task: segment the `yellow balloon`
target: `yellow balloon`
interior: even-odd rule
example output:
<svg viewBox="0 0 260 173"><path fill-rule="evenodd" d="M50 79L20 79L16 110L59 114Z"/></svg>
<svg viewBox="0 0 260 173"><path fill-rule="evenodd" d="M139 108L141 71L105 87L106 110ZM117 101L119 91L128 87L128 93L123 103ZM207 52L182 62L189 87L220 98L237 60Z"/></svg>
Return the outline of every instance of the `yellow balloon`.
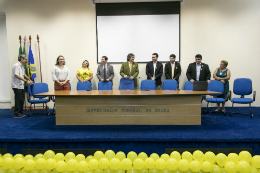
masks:
<svg viewBox="0 0 260 173"><path fill-rule="evenodd" d="M3 159L8 158L13 158L13 155L9 153L7 153L2 156Z"/></svg>
<svg viewBox="0 0 260 173"><path fill-rule="evenodd" d="M129 158L133 163L134 161L137 157L137 154L135 152L131 151L127 154L127 158Z"/></svg>
<svg viewBox="0 0 260 173"><path fill-rule="evenodd" d="M25 157L21 154L17 154L13 157L14 159L19 158L23 158Z"/></svg>
<svg viewBox="0 0 260 173"><path fill-rule="evenodd" d="M46 162L45 169L48 170L53 170L54 169L56 164L56 160L52 158L49 158ZM61 161L63 161L62 159Z"/></svg>
<svg viewBox="0 0 260 173"><path fill-rule="evenodd" d="M114 173L115 171L108 167L108 168L104 170L104 173Z"/></svg>
<svg viewBox="0 0 260 173"><path fill-rule="evenodd" d="M89 169L92 170L96 169L99 165L99 162L95 159L91 159L88 163Z"/></svg>
<svg viewBox="0 0 260 173"><path fill-rule="evenodd" d="M251 162L253 167L258 168L260 168L260 156L259 155L255 155L252 159Z"/></svg>
<svg viewBox="0 0 260 173"><path fill-rule="evenodd" d="M55 169L54 170L53 168L52 173L60 173Z"/></svg>
<svg viewBox="0 0 260 173"><path fill-rule="evenodd" d="M121 163L119 159L117 158L113 158L110 160L109 167L113 170L118 170L120 167L120 163Z"/></svg>
<svg viewBox="0 0 260 173"><path fill-rule="evenodd" d="M170 173L173 172L167 169L163 169L159 171L161 172L159 173Z"/></svg>
<svg viewBox="0 0 260 173"><path fill-rule="evenodd" d="M184 159L188 161L189 162L191 162L193 159L193 157L191 153L187 151L186 151L182 153L182 159Z"/></svg>
<svg viewBox="0 0 260 173"><path fill-rule="evenodd" d="M34 169L29 172L31 173L40 173L42 171L38 169Z"/></svg>
<svg viewBox="0 0 260 173"><path fill-rule="evenodd" d="M225 170L229 173L236 173L238 171L236 163L231 161L227 161L229 162L226 162L225 166Z"/></svg>
<svg viewBox="0 0 260 173"><path fill-rule="evenodd" d="M144 168L144 161L140 158L136 158L138 159L135 159L133 163L133 167L137 170L140 170Z"/></svg>
<svg viewBox="0 0 260 173"><path fill-rule="evenodd" d="M204 161L202 164L202 171L206 172L210 172L211 171L213 167L212 163L208 162L209 161Z"/></svg>
<svg viewBox="0 0 260 173"><path fill-rule="evenodd" d="M13 167L14 163L14 159L11 157L5 157L3 160L2 164L2 168L5 169L11 169L9 168Z"/></svg>
<svg viewBox="0 0 260 173"><path fill-rule="evenodd" d="M34 160L33 159L29 159L25 161L24 168L25 170L30 171L34 169L35 168L35 164L36 164Z"/></svg>
<svg viewBox="0 0 260 173"><path fill-rule="evenodd" d="M217 165L213 164L213 165L212 169L210 173L221 173L221 168Z"/></svg>
<svg viewBox="0 0 260 173"><path fill-rule="evenodd" d="M3 160L0 156L0 169L3 163Z"/></svg>
<svg viewBox="0 0 260 173"><path fill-rule="evenodd" d="M10 168L12 169L9 169L7 173L19 173L21 171L18 169Z"/></svg>
<svg viewBox="0 0 260 173"><path fill-rule="evenodd" d="M44 157L47 159L52 158L54 158L55 154L52 150L49 150L44 153Z"/></svg>
<svg viewBox="0 0 260 173"><path fill-rule="evenodd" d="M152 153L150 156L150 158L154 159L156 161L158 158L159 160L159 155L155 153Z"/></svg>
<svg viewBox="0 0 260 173"><path fill-rule="evenodd" d="M239 159L239 158L238 154L234 153L230 153L229 155L228 153L227 161L232 161L230 162L238 163Z"/></svg>
<svg viewBox="0 0 260 173"><path fill-rule="evenodd" d="M259 172L255 167L251 167L251 172L249 173L259 173Z"/></svg>
<svg viewBox="0 0 260 173"><path fill-rule="evenodd" d="M188 171L189 169L189 162L187 160L183 159L181 159L178 163L178 168L182 171Z"/></svg>
<svg viewBox="0 0 260 173"><path fill-rule="evenodd" d="M125 173L125 170L120 167L118 170L115 170L115 173Z"/></svg>
<svg viewBox="0 0 260 173"><path fill-rule="evenodd" d="M172 158L178 161L182 160L181 159L181 156L179 152L175 151L174 151L170 154L170 158Z"/></svg>
<svg viewBox="0 0 260 173"><path fill-rule="evenodd" d="M148 173L150 171L148 169L144 167L144 168L138 171L138 173Z"/></svg>
<svg viewBox="0 0 260 173"><path fill-rule="evenodd" d="M65 156L65 160L66 162L71 159L75 159L75 154L72 152L68 152Z"/></svg>
<svg viewBox="0 0 260 173"><path fill-rule="evenodd" d="M152 158L147 158L145 161L145 167L149 169L151 169L155 168L155 160Z"/></svg>
<svg viewBox="0 0 260 173"><path fill-rule="evenodd" d="M148 158L147 154L144 152L142 152L138 154L137 158L139 158L143 160L144 161Z"/></svg>
<svg viewBox="0 0 260 173"><path fill-rule="evenodd" d="M239 160L242 161L250 162L252 159L252 158L251 154L247 151L243 151L239 153Z"/></svg>
<svg viewBox="0 0 260 173"><path fill-rule="evenodd" d="M172 171L177 170L178 166L178 161L176 160L177 159L171 158L167 160L166 163L166 168Z"/></svg>
<svg viewBox="0 0 260 173"><path fill-rule="evenodd" d="M94 154L94 158L99 161L100 159L105 157L104 153L101 151L96 151Z"/></svg>
<svg viewBox="0 0 260 173"><path fill-rule="evenodd" d="M69 171L67 168L64 172L63 170L63 173L72 173L72 171Z"/></svg>
<svg viewBox="0 0 260 173"><path fill-rule="evenodd" d="M75 173L84 173L78 170L76 170L72 172ZM103 171L103 170L102 169L102 171Z"/></svg>
<svg viewBox="0 0 260 173"><path fill-rule="evenodd" d="M99 161L99 168L103 169L107 169L109 167L109 163L110 163L108 159L106 158L101 158Z"/></svg>
<svg viewBox="0 0 260 173"><path fill-rule="evenodd" d="M207 151L209 152L206 152L204 156L205 160L206 161L207 161L213 164L216 160L215 155L213 152Z"/></svg>
<svg viewBox="0 0 260 173"><path fill-rule="evenodd" d="M124 152L120 151L116 153L115 157L119 159L121 161L126 158L126 156Z"/></svg>
<svg viewBox="0 0 260 173"><path fill-rule="evenodd" d="M204 153L202 151L198 150L197 150L193 152L193 159L200 162L204 161Z"/></svg>
<svg viewBox="0 0 260 173"><path fill-rule="evenodd" d="M16 158L14 161L14 165L12 166L16 169L20 169L24 167L25 162L24 158Z"/></svg>
<svg viewBox="0 0 260 173"><path fill-rule="evenodd" d="M176 170L171 173L193 173L193 172L189 170L184 172L179 169Z"/></svg>
<svg viewBox="0 0 260 173"><path fill-rule="evenodd" d="M166 161L168 160L170 156L167 154L162 154L161 157L163 159Z"/></svg>
<svg viewBox="0 0 260 173"><path fill-rule="evenodd" d="M127 173L138 173L138 170L137 170L132 167L130 170L127 170Z"/></svg>
<svg viewBox="0 0 260 173"><path fill-rule="evenodd" d="M58 161L55 166L55 168L58 172L62 172L66 170L67 166L67 164L63 161Z"/></svg>
<svg viewBox="0 0 260 173"><path fill-rule="evenodd" d="M122 160L120 164L121 168L125 170L130 170L132 167L132 161L130 159L126 158Z"/></svg>
<svg viewBox="0 0 260 173"><path fill-rule="evenodd" d="M190 165L190 170L194 172L199 172L201 169L201 165L199 161L193 160L195 161L191 161L189 167Z"/></svg>
<svg viewBox="0 0 260 173"><path fill-rule="evenodd" d="M109 160L112 160L110 159L115 158L115 154L114 151L110 150L107 150L105 153L105 157Z"/></svg>
<svg viewBox="0 0 260 173"><path fill-rule="evenodd" d="M42 173L51 173L51 171L49 170L43 169L39 172Z"/></svg>
<svg viewBox="0 0 260 173"><path fill-rule="evenodd" d="M84 155L82 154L78 154L76 157L77 162L83 161L84 160L85 162L86 159Z"/></svg>
<svg viewBox="0 0 260 173"><path fill-rule="evenodd" d="M78 165L78 170L82 172L89 170L88 169L88 163L84 160L85 161L80 161Z"/></svg>
<svg viewBox="0 0 260 173"><path fill-rule="evenodd" d="M227 172L223 166L221 169L221 173L227 173Z"/></svg>
<svg viewBox="0 0 260 173"><path fill-rule="evenodd" d="M64 161L65 159L65 157L63 153L57 153L54 157L54 158L56 162L60 161Z"/></svg>
<svg viewBox="0 0 260 173"><path fill-rule="evenodd" d="M165 169L166 165L166 163L164 159L160 158L156 160L156 168L160 170Z"/></svg>
<svg viewBox="0 0 260 173"><path fill-rule="evenodd" d="M91 155L89 155L86 159L87 163L88 162L92 159L93 159L95 158Z"/></svg>
<svg viewBox="0 0 260 173"><path fill-rule="evenodd" d="M221 153L219 153L216 157L216 161L219 166L222 167L224 166L227 161L227 156L225 154Z"/></svg>
<svg viewBox="0 0 260 173"><path fill-rule="evenodd" d="M35 169L44 169L46 165L46 160L42 158L40 158L36 160L35 165Z"/></svg>
<svg viewBox="0 0 260 173"><path fill-rule="evenodd" d="M85 171L83 172L85 173L94 173L94 171L89 169Z"/></svg>
<svg viewBox="0 0 260 173"><path fill-rule="evenodd" d="M19 173L27 173L31 172L24 169L22 169L22 171L21 169Z"/></svg>
<svg viewBox="0 0 260 173"><path fill-rule="evenodd" d="M25 161L28 160L34 160L34 157L31 155L29 154L24 157Z"/></svg>
<svg viewBox="0 0 260 173"><path fill-rule="evenodd" d="M154 169L149 169L149 173L160 173L160 170L156 168L152 168Z"/></svg>
<svg viewBox="0 0 260 173"><path fill-rule="evenodd" d="M103 173L104 172L103 169L102 169L98 167L98 169L97 167L94 171L94 173Z"/></svg>
<svg viewBox="0 0 260 173"><path fill-rule="evenodd" d="M45 158L43 154L37 154L34 158L35 161L40 158L46 159Z"/></svg>
<svg viewBox="0 0 260 173"><path fill-rule="evenodd" d="M75 159L71 159L66 162L67 164L67 170L70 171L75 171L77 169L78 165L78 161Z"/></svg>
<svg viewBox="0 0 260 173"><path fill-rule="evenodd" d="M237 164L237 168L240 173L250 173L251 169L251 167L248 162L244 161L239 161Z"/></svg>

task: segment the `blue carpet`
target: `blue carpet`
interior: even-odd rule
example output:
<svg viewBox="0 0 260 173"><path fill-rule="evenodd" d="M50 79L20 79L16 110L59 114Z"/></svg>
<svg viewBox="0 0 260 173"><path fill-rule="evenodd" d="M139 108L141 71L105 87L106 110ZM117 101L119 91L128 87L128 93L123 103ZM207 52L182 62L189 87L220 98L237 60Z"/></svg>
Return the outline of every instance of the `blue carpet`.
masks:
<svg viewBox="0 0 260 173"><path fill-rule="evenodd" d="M249 147L255 149L254 154L260 154L260 114L259 116L260 107L255 107L251 109L255 116L251 119L249 115L235 114L230 118L230 108L226 108L227 113L226 117L219 113L214 113L202 116L202 125L194 126L135 126L131 125L123 126L55 126L55 116L46 116L46 114L35 114L31 117L27 117L20 119L13 119L13 111L7 110L0 110L0 148L10 148L10 153L21 153L21 148L101 148L117 150L123 150L125 153L132 150L139 151L163 153L165 147L209 147ZM234 112L249 112L249 108L234 108Z"/></svg>

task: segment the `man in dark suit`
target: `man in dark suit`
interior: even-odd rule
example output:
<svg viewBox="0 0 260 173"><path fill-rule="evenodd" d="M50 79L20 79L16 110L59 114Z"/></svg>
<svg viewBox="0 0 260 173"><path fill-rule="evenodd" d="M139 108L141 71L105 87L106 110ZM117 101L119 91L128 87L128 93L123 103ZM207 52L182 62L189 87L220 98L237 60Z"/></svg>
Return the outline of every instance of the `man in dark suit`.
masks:
<svg viewBox="0 0 260 173"><path fill-rule="evenodd" d="M163 73L163 67L162 63L157 61L158 59L158 55L159 54L156 53L152 54L152 61L147 63L146 67L146 71L147 79L149 79L154 80L156 85L156 89L161 89L161 83L162 85L161 77Z"/></svg>
<svg viewBox="0 0 260 173"><path fill-rule="evenodd" d="M175 61L176 56L175 54L171 54L170 57L170 62L166 63L165 68L165 73L166 79L171 79L176 80L178 84L178 89L179 87L179 77L181 74L181 68L180 63L176 62Z"/></svg>
<svg viewBox="0 0 260 173"><path fill-rule="evenodd" d="M103 81L111 81L111 83L114 77L114 70L112 65L108 64L107 65L108 58L105 56L104 55L101 59L101 62L102 64L98 66L97 72L96 76L97 74L97 79L98 77L99 81L105 82Z"/></svg>
<svg viewBox="0 0 260 173"><path fill-rule="evenodd" d="M201 63L202 57L200 54L197 54L195 57L195 62L190 64L189 65L186 73L187 79L193 83L195 81L207 81L209 85L211 77L211 73L208 65L204 63Z"/></svg>

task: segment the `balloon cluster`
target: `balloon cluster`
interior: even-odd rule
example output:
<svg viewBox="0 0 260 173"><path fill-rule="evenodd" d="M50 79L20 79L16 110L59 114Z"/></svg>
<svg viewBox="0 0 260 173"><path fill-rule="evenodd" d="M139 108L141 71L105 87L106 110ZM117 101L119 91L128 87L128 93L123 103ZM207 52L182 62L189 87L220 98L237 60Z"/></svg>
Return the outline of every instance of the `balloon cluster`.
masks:
<svg viewBox="0 0 260 173"><path fill-rule="evenodd" d="M95 152L94 156L88 156L87 158L82 154L78 154L77 156L72 152L67 153L65 156L61 153L55 154L53 151L49 150L42 154L38 154L34 157L30 155L23 156L21 153L14 156L11 154L0 155L0 173L194 173L247 173L258 173L260 166L260 156L258 155L252 157L250 153L246 151L242 151L239 155L231 152L228 156L222 153L216 155L212 152L208 152L204 153L198 150L192 154L186 151L181 154L174 150L170 155L166 154L159 155L155 153L151 154L149 158L146 153L142 152L137 155L135 152L131 151L126 156L124 152L118 152L115 154L113 150L109 150L104 153L100 151Z"/></svg>

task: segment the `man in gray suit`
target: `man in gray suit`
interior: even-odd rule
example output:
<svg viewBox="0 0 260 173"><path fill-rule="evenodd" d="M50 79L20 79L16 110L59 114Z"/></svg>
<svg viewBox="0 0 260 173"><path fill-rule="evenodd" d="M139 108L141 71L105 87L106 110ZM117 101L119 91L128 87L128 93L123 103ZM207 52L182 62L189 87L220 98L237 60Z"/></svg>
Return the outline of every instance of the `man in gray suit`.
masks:
<svg viewBox="0 0 260 173"><path fill-rule="evenodd" d="M107 63L108 58L105 56L103 56L101 60L101 62L102 64L98 66L97 73L97 77L100 81L104 82L105 81L111 81L112 83L112 79L114 78L114 73L113 66L108 64Z"/></svg>

